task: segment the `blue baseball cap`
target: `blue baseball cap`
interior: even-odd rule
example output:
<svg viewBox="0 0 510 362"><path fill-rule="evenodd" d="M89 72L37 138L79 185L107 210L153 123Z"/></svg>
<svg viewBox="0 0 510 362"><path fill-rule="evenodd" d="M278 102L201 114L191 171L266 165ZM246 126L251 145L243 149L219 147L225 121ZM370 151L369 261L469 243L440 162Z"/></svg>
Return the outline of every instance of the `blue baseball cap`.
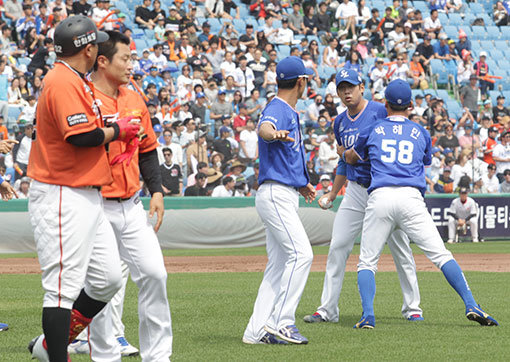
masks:
<svg viewBox="0 0 510 362"><path fill-rule="evenodd" d="M153 127L154 132L162 132L163 130L161 125L159 124L155 124Z"/></svg>
<svg viewBox="0 0 510 362"><path fill-rule="evenodd" d="M277 79L280 80L288 80L297 78L302 76L306 76L314 74L313 70L305 67L303 61L299 57L293 56L289 56L278 62L276 69Z"/></svg>
<svg viewBox="0 0 510 362"><path fill-rule="evenodd" d="M449 148L445 148L443 151L443 154L446 155L453 152L453 150Z"/></svg>
<svg viewBox="0 0 510 362"><path fill-rule="evenodd" d="M361 77L357 71L353 69L350 69L342 68L337 74L335 79L337 88L341 84L339 83L345 82L349 83L353 85L358 85L362 83L362 81Z"/></svg>
<svg viewBox="0 0 510 362"><path fill-rule="evenodd" d="M219 89L218 91L218 95L221 95L226 94L226 91L223 89Z"/></svg>
<svg viewBox="0 0 510 362"><path fill-rule="evenodd" d="M199 92L196 94L196 98L205 98L205 94L203 92Z"/></svg>
<svg viewBox="0 0 510 362"><path fill-rule="evenodd" d="M226 126L222 126L219 130L220 136L223 133L229 133L231 132L230 128Z"/></svg>
<svg viewBox="0 0 510 362"><path fill-rule="evenodd" d="M435 153L440 151L440 148L438 147L434 147L431 149L431 153L434 154L435 154Z"/></svg>
<svg viewBox="0 0 510 362"><path fill-rule="evenodd" d="M388 103L398 106L403 106L411 103L412 97L412 93L411 88L408 82L400 79L397 79L389 83L385 91L385 98Z"/></svg>

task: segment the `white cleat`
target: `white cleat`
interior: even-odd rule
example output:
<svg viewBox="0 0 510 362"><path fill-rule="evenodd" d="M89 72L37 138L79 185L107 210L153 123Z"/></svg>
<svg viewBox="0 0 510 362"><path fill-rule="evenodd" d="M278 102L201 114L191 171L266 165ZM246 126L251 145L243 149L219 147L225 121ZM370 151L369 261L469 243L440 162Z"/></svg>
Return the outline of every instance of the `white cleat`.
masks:
<svg viewBox="0 0 510 362"><path fill-rule="evenodd" d="M121 355L123 357L127 357L138 356L139 354L139 350L133 346L126 340L124 336L119 336L121 337L117 337L117 341L120 347Z"/></svg>
<svg viewBox="0 0 510 362"><path fill-rule="evenodd" d="M84 340L74 340L68 347L68 353L71 354L90 354L90 347L88 341Z"/></svg>
<svg viewBox="0 0 510 362"><path fill-rule="evenodd" d="M32 359L36 359L41 362L50 362L48 353L47 352L43 345L44 335L39 335L41 336L36 337L29 343L28 348L31 354L32 358Z"/></svg>

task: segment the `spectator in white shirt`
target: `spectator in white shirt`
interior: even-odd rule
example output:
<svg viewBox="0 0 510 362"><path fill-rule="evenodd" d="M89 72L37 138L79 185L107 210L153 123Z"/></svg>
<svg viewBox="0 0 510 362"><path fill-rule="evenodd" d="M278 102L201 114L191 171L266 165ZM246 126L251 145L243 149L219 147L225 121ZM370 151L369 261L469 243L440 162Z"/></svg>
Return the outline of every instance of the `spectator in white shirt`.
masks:
<svg viewBox="0 0 510 362"><path fill-rule="evenodd" d="M407 81L408 76L411 79L412 75L408 66L404 61L404 57L402 53L400 53L397 57L397 62L390 67L389 71L390 77L390 81L392 81L396 79L401 79L405 81Z"/></svg>
<svg viewBox="0 0 510 362"><path fill-rule="evenodd" d="M247 67L247 59L243 54L239 59L239 67L235 69L234 73L234 77L235 85L240 92L243 98L250 97L251 92L254 88L254 79L255 79L253 71Z"/></svg>
<svg viewBox="0 0 510 362"><path fill-rule="evenodd" d="M386 78L388 71L383 67L384 62L383 59L378 58L376 62L376 67L371 71L370 78L372 82L372 93L374 94L378 93L382 93L385 89L387 78Z"/></svg>
<svg viewBox="0 0 510 362"><path fill-rule="evenodd" d="M278 29L275 42L277 44L287 45L291 45L292 44L294 39L294 35L293 31L289 28L288 23L288 19L284 18L283 20L282 18L282 27Z"/></svg>
<svg viewBox="0 0 510 362"><path fill-rule="evenodd" d="M239 154L241 162L249 165L255 162L258 157L258 138L257 133L255 130L255 124L252 119L248 119L246 123L246 129L240 132L240 150Z"/></svg>
<svg viewBox="0 0 510 362"><path fill-rule="evenodd" d="M496 163L497 171L497 176L501 183L504 179L503 174L505 170L510 169L510 131L505 131L500 137L501 143L496 145L493 150L493 158Z"/></svg>
<svg viewBox="0 0 510 362"><path fill-rule="evenodd" d="M482 193L499 193L500 183L496 175L496 166L492 164L488 164L488 173L482 176Z"/></svg>
<svg viewBox="0 0 510 362"><path fill-rule="evenodd" d="M222 75L223 79L225 79L229 76L234 74L236 68L236 64L233 61L233 53L228 51L225 54L224 61L220 64L220 68Z"/></svg>
<svg viewBox="0 0 510 362"><path fill-rule="evenodd" d="M327 131L327 138L320 144L319 151L319 159L321 168L323 173L332 174L334 170L338 163L339 157L336 151L336 144L335 135L333 129L329 128Z"/></svg>
<svg viewBox="0 0 510 362"><path fill-rule="evenodd" d="M358 14L358 10L356 5L352 1L348 0L344 0L338 7L335 14L335 18L338 20L339 28L345 27L345 29L351 30L351 34L356 38L356 33L355 29L356 23L356 17Z"/></svg>
<svg viewBox="0 0 510 362"><path fill-rule="evenodd" d="M15 145L12 152L12 157L14 161L14 169L21 169L23 172L21 176L17 171L15 174L15 181L22 177L26 176L29 157L31 149L32 142L33 126L32 124L26 124L24 130L24 134L18 138L18 144Z"/></svg>
<svg viewBox="0 0 510 362"><path fill-rule="evenodd" d="M149 55L149 60L153 63L151 64L157 66L158 70L162 70L167 67L168 60L162 52L163 48L161 44L156 44L154 47L154 52Z"/></svg>
<svg viewBox="0 0 510 362"><path fill-rule="evenodd" d="M435 9L430 12L430 17L425 18L424 21L424 28L426 33L433 39L437 38L442 28L441 22L440 21L438 17L438 11Z"/></svg>
<svg viewBox="0 0 510 362"><path fill-rule="evenodd" d="M333 37L334 38L330 38L329 42L328 47L325 47L323 53L323 65L332 67L336 68L341 66L340 62L340 58L337 49L338 43L337 39Z"/></svg>
<svg viewBox="0 0 510 362"><path fill-rule="evenodd" d="M395 25L395 29L388 33L388 47L391 52L398 54L401 50L405 50L409 38L404 34L403 27L402 23L398 23Z"/></svg>
<svg viewBox="0 0 510 362"><path fill-rule="evenodd" d="M214 197L231 197L233 196L233 192L235 185L235 180L230 176L225 176L222 181L222 185L219 185L215 187L213 191L211 196Z"/></svg>

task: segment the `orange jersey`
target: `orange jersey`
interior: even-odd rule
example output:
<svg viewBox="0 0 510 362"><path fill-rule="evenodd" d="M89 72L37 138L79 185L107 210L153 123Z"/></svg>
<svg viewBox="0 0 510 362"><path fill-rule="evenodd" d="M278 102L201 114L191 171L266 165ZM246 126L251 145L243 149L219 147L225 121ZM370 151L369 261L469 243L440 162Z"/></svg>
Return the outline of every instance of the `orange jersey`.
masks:
<svg viewBox="0 0 510 362"><path fill-rule="evenodd" d="M43 89L38 101L36 113L36 136L32 144L27 173L29 177L41 182L72 187L95 186L103 186L111 183L112 179L106 151L104 146L90 147L77 147L66 141L68 137L92 131L98 127L102 127L102 122L96 107L90 88L80 75L62 63L57 62L54 68L48 72L43 81Z"/></svg>
<svg viewBox="0 0 510 362"><path fill-rule="evenodd" d="M117 98L112 98L97 90L95 92L97 101L106 124L115 122L119 119L129 116L134 116L140 119L141 125L145 130L147 137L140 142L139 148L135 153L129 166L124 162L111 166L111 170L113 177L113 183L102 188L103 197L128 198L134 195L140 188L140 181L139 183L140 172L138 162L138 156L139 152L144 153L151 151L157 148L158 144L145 103L139 94L125 87L120 87ZM126 150L127 144L120 141L114 141L109 144L109 149L108 156L110 161Z"/></svg>

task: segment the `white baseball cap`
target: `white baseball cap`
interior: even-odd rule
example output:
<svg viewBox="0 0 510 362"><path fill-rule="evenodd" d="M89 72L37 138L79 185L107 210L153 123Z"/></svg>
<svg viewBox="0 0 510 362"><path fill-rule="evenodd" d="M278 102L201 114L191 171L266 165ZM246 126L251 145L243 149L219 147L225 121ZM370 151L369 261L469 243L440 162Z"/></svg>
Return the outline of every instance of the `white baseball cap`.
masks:
<svg viewBox="0 0 510 362"><path fill-rule="evenodd" d="M481 51L480 53L480 57L484 56L487 57L487 52L485 51Z"/></svg>

